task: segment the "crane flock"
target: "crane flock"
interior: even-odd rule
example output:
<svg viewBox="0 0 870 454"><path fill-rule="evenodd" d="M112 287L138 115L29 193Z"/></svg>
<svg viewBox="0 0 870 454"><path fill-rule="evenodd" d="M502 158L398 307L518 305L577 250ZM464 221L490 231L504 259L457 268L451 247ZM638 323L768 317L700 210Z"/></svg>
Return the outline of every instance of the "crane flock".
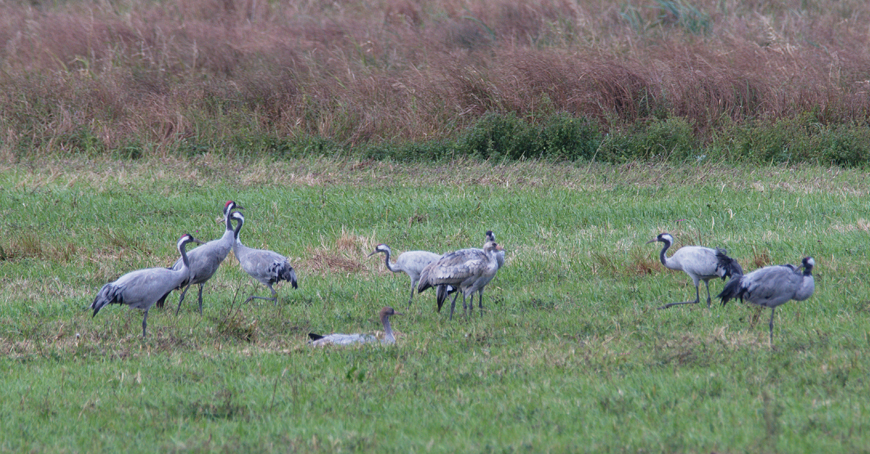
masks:
<svg viewBox="0 0 870 454"><path fill-rule="evenodd" d="M148 311L156 304L160 309L172 290L181 290L176 315L191 285L199 285L198 308L201 316L203 301L203 285L212 278L231 250L244 271L271 291L271 298L253 295L244 300L262 299L277 302L278 296L273 284L287 280L294 289L299 288L295 271L287 257L270 250L249 248L238 238L246 219L240 210L245 208L230 199L223 207L225 232L220 238L204 243L185 233L176 243L180 257L170 268L149 268L132 271L101 287L90 306L94 316L105 306L113 303L143 310L142 337L146 336ZM707 307L711 306L709 281L716 278L730 279L718 295L724 308L728 301L736 299L772 309L769 325L771 347L773 342L773 321L775 308L789 300L804 301L813 294L815 287L812 271L815 264L813 257L803 258L801 266L787 265L768 266L744 275L741 265L723 249L698 246L683 246L669 257L666 253L675 242L673 236L665 231L646 243L660 242L664 245L659 254L660 261L666 268L685 272L693 280L696 296L694 300L668 303L657 308L664 309L679 305L699 304L700 300L699 283L703 281L707 291ZM370 256L383 252L386 268L393 273L404 272L410 278L411 288L408 306L412 303L415 290L420 293L432 287L436 287L436 308L439 312L450 293L459 292L463 297L463 312L467 318L473 313L475 292L478 296L479 313L483 312L483 292L505 262L505 249L496 242L494 232L487 230L482 248L467 248L441 254L421 250L405 251L391 263L392 249L385 244L378 244ZM363 344L377 341L391 345L396 342L390 324L390 316L402 315L388 306L380 310L379 317L384 328L384 339L362 334L308 334L312 346ZM191 241L202 245L187 253L186 248ZM451 302L450 319L452 320L458 293Z"/></svg>

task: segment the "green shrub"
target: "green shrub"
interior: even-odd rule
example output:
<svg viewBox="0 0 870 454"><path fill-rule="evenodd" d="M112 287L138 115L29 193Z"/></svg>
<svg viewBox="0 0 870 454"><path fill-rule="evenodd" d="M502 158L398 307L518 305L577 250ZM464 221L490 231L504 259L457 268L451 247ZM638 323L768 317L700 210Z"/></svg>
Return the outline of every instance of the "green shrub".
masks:
<svg viewBox="0 0 870 454"><path fill-rule="evenodd" d="M684 118L669 118L664 120L655 119L645 124L639 123L624 130L614 130L602 143L596 160L618 163L634 160L666 160L681 161L691 158L702 158L705 152L699 152L699 144L692 127Z"/></svg>
<svg viewBox="0 0 870 454"><path fill-rule="evenodd" d="M543 153L546 157L557 160L591 160L601 143L602 136L597 126L586 118L578 118L565 113L559 113L550 118L544 125L541 134L541 142L543 146Z"/></svg>

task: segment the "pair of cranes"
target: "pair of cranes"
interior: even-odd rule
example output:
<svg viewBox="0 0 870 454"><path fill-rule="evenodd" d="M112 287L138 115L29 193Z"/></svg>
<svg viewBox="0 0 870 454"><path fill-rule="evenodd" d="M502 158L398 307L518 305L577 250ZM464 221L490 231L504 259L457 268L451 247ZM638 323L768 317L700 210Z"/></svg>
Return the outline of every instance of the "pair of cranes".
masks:
<svg viewBox="0 0 870 454"><path fill-rule="evenodd" d="M148 312L155 303L161 308L169 294L174 290L182 289L176 314L179 310L189 286L199 284L199 311L202 315L202 298L203 286L213 275L232 249L243 270L270 289L272 298L251 295L245 302L257 299L277 301L277 294L272 285L282 280L289 281L294 289L298 287L295 272L286 257L273 251L249 248L240 241L239 234L244 223L244 216L236 209L244 209L233 201L228 201L224 207L225 232L221 238L203 244L188 234L183 235L176 245L181 256L172 267L166 268L159 267L142 269L130 272L103 286L90 306L94 316L105 306L111 304L127 305L144 311L142 327L144 338L146 334ZM202 245L187 253L186 246L193 241ZM232 220L237 221L237 226L233 229Z"/></svg>
<svg viewBox="0 0 870 454"><path fill-rule="evenodd" d="M474 293L478 293L479 308L482 313L482 297L484 288L493 278L504 262L504 249L495 242L495 237L492 231L487 231L483 249L473 248L462 249L442 255L426 251L407 251L399 255L395 263L391 262L391 248L384 244L379 244L369 256L379 253L385 253L385 266L394 273L405 272L411 280L411 292L408 302L409 308L413 300L414 291L422 292L431 287L437 287L437 305L439 312L448 295L456 291L463 293L463 310L467 311L466 294L471 296L470 314L473 310ZM386 335L381 339L365 334L337 334L321 335L309 332L311 346L347 345L377 342L388 344L396 343L391 329L390 317L394 315L402 315L390 307L385 307L378 313ZM452 301L450 319L452 320L457 294Z"/></svg>
<svg viewBox="0 0 870 454"><path fill-rule="evenodd" d="M394 273L405 272L411 280L410 296L408 306L412 303L414 292L422 292L432 287L436 287L437 308L439 312L448 295L458 290L463 296L463 311L467 310L465 298L469 295L473 304L474 293L478 293L479 307L482 311L482 296L484 288L494 277L497 271L503 266L505 254L503 247L495 242L495 234L489 229L485 234L485 242L483 248L466 248L441 255L426 251L407 251L399 255L395 263L391 263L391 248L384 244L379 244L369 256L384 252L386 268ZM450 319L452 320L457 295L455 295L451 307Z"/></svg>
<svg viewBox="0 0 870 454"><path fill-rule="evenodd" d="M665 244L660 253L660 259L663 265L670 269L683 271L692 278L696 291L696 298L692 301L670 303L657 308L664 309L678 305L700 303L699 282L703 280L707 290L707 304L710 308L711 298L709 288L709 280L716 278L731 278L717 297L721 299L723 306L733 299L738 299L763 307L771 308L771 315L769 323L770 345L773 343L773 324L775 308L791 300L800 301L808 299L814 292L814 280L812 272L815 263L812 257L803 258L801 266L787 265L767 266L744 275L742 269L736 260L727 256L726 251L698 246L684 246L677 250L671 257L667 257L666 252L675 241L669 233L663 233L646 243L661 242Z"/></svg>

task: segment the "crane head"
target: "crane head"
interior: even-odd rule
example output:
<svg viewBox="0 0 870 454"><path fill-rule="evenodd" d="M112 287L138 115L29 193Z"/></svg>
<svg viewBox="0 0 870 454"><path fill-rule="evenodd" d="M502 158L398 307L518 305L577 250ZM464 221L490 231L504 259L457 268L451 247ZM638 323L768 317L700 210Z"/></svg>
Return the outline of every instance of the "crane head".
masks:
<svg viewBox="0 0 870 454"><path fill-rule="evenodd" d="M179 239L177 245L178 249L180 249L190 242L194 242L198 244L203 244L203 242L194 238L193 236L188 233L186 233Z"/></svg>
<svg viewBox="0 0 870 454"><path fill-rule="evenodd" d="M391 253L390 247L384 244L378 244L373 252L368 255L368 257L369 257L376 254L380 252L387 253Z"/></svg>
<svg viewBox="0 0 870 454"><path fill-rule="evenodd" d="M489 251L493 250L498 251L505 250L502 246L498 244L493 241L489 241L483 245L485 246L483 247L484 251Z"/></svg>
<svg viewBox="0 0 870 454"><path fill-rule="evenodd" d="M803 267L807 270L812 270L815 264L814 259L811 257L805 257L802 261Z"/></svg>
<svg viewBox="0 0 870 454"><path fill-rule="evenodd" d="M494 242L495 241L495 237L493 232L492 230L488 230L487 232L486 230L485 237L487 242L492 241Z"/></svg>
<svg viewBox="0 0 870 454"><path fill-rule="evenodd" d="M668 245L673 244L674 240L672 236L668 233L665 232L660 234L655 238L647 242L646 244L648 244L656 242L662 242L668 244Z"/></svg>
<svg viewBox="0 0 870 454"><path fill-rule="evenodd" d="M241 206L236 204L237 203L231 200L230 200L226 202L226 203L223 211L225 215L230 211L234 209L243 209L245 208Z"/></svg>
<svg viewBox="0 0 870 454"><path fill-rule="evenodd" d="M387 306L387 307L382 308L379 314L382 319L386 317L389 317L393 315L404 315L401 313L397 312L391 307Z"/></svg>

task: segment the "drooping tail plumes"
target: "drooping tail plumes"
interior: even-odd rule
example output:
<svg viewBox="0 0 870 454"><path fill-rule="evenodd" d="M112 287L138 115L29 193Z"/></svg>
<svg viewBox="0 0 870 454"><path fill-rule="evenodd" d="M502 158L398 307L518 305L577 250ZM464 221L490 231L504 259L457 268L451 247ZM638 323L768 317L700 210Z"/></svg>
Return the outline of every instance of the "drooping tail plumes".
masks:
<svg viewBox="0 0 870 454"><path fill-rule="evenodd" d="M105 306L111 304L121 304L122 302L120 299L122 288L121 288L110 283L103 286L98 293L89 308L94 310L93 315L94 316Z"/></svg>
<svg viewBox="0 0 870 454"><path fill-rule="evenodd" d="M741 283L743 276L742 273L733 276L725 285L722 291L717 296L722 302L723 307L732 299L739 299L742 301L746 289Z"/></svg>
<svg viewBox="0 0 870 454"><path fill-rule="evenodd" d="M448 295L447 288L449 286L443 285L439 285L441 286L437 286L436 292L437 308L437 312L441 313L439 312L442 306Z"/></svg>
<svg viewBox="0 0 870 454"><path fill-rule="evenodd" d="M731 277L743 275L743 271L737 260L728 256L726 250L718 248L716 250L716 257L718 261L717 267L723 269L725 272L722 278L724 280L729 277Z"/></svg>
<svg viewBox="0 0 870 454"><path fill-rule="evenodd" d="M275 263L270 271L272 272L275 280L272 282L289 281L294 289L298 288L296 275L294 270L288 261L285 260L283 263Z"/></svg>
<svg viewBox="0 0 870 454"><path fill-rule="evenodd" d="M280 270L279 277L284 280L289 281L294 289L298 288L296 275L294 269L290 266L289 262L285 264L284 270Z"/></svg>

